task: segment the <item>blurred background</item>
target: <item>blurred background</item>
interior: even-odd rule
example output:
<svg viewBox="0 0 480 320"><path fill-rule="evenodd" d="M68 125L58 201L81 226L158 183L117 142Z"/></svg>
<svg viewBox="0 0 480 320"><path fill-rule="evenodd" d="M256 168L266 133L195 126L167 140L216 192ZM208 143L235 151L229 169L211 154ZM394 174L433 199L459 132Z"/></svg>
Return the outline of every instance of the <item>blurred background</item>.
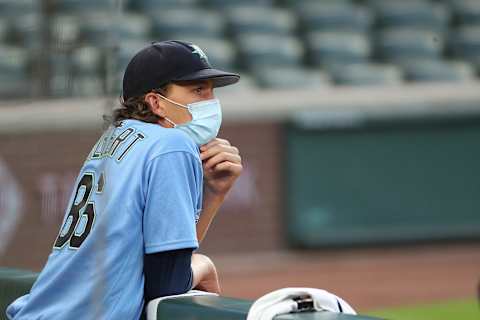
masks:
<svg viewBox="0 0 480 320"><path fill-rule="evenodd" d="M102 131L102 116L117 106L124 69L133 55L152 41L175 39L191 41L203 48L213 66L242 74L240 84L216 91L224 108L224 124L220 133L240 149L246 169L223 206L200 249L217 263L225 296L253 299L275 289L290 286L319 287L338 294L360 310L397 319L478 319L480 314L474 297L480 274L480 0L57 0L0 0L0 265L40 271L45 262L60 227L77 172ZM390 306L395 310L376 311Z"/></svg>

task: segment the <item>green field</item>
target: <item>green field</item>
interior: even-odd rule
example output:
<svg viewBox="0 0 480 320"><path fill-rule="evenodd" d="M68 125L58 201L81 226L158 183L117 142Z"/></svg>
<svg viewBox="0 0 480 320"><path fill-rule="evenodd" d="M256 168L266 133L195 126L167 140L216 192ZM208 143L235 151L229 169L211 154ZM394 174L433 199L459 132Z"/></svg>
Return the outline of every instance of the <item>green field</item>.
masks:
<svg viewBox="0 0 480 320"><path fill-rule="evenodd" d="M480 307L477 301L473 299L469 299L467 300L460 300L424 305L420 305L400 308L382 309L366 312L367 315L374 316L391 320L480 320Z"/></svg>

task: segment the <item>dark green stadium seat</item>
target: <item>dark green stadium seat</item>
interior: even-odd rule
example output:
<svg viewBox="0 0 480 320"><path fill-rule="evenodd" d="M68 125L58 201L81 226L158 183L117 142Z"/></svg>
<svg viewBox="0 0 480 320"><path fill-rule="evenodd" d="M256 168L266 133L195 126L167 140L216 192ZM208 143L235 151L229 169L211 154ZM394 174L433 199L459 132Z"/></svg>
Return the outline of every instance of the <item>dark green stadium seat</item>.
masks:
<svg viewBox="0 0 480 320"><path fill-rule="evenodd" d="M369 58L371 53L371 48L369 40L364 34L347 32L314 32L307 35L307 44L309 51L309 56L310 60L313 64L326 66L330 64L349 64L366 62Z"/></svg>
<svg viewBox="0 0 480 320"><path fill-rule="evenodd" d="M467 25L480 25L480 1L476 0L443 0L450 5L450 8L453 13L457 23Z"/></svg>
<svg viewBox="0 0 480 320"><path fill-rule="evenodd" d="M253 75L255 76L256 80L260 87L270 89L275 89L316 88L329 85L329 80L328 75L319 70L313 70L295 67L268 67L264 68L260 68L253 71Z"/></svg>
<svg viewBox="0 0 480 320"><path fill-rule="evenodd" d="M225 32L225 23L224 19L219 13L212 10L187 8L183 9L178 8L174 9L152 11L148 13L152 19L153 23L153 27L155 35L165 37L171 39L179 38L175 34L188 34L200 37L219 37Z"/></svg>
<svg viewBox="0 0 480 320"><path fill-rule="evenodd" d="M287 7L289 7L293 9L297 9L307 4L313 4L320 3L328 5L335 4L352 5L354 1L355 0L324 0L320 1L316 0L280 0L277 2L279 2Z"/></svg>
<svg viewBox="0 0 480 320"><path fill-rule="evenodd" d="M3 18L0 18L0 44L7 42L8 39L10 34L10 25L8 20Z"/></svg>
<svg viewBox="0 0 480 320"><path fill-rule="evenodd" d="M407 59L427 59L440 58L443 52L444 44L442 36L437 33L422 30L405 28L401 28L399 29L393 29L381 32L376 39L376 53L379 58L389 61L393 61Z"/></svg>
<svg viewBox="0 0 480 320"><path fill-rule="evenodd" d="M73 76L73 68L71 56L69 51L61 50L58 51L50 52L49 56L50 72L50 84L51 94L56 97L66 97L71 95L72 82Z"/></svg>
<svg viewBox="0 0 480 320"><path fill-rule="evenodd" d="M345 2L335 2L329 1L325 2L321 1L313 2L301 2L296 5L298 14L301 22L302 28L307 31L368 31L373 23L373 18L372 14L368 8L355 5Z"/></svg>
<svg viewBox="0 0 480 320"><path fill-rule="evenodd" d="M103 55L102 50L97 47L91 46L85 46L76 48L72 55L72 62L73 72L76 76L79 75L98 75L101 73L103 65Z"/></svg>
<svg viewBox="0 0 480 320"><path fill-rule="evenodd" d="M242 35L237 38L237 44L240 52L242 65L248 68L255 68L258 66L297 66L302 63L304 55L304 49L302 44L296 37L290 36L279 36L255 34L251 34L247 35Z"/></svg>
<svg viewBox="0 0 480 320"><path fill-rule="evenodd" d="M384 28L407 27L440 32L444 32L448 26L450 15L446 7L441 3L432 3L428 1L411 0L393 1L385 0L387 1L377 1L374 6L376 13L378 26Z"/></svg>
<svg viewBox="0 0 480 320"><path fill-rule="evenodd" d="M203 0L203 4L204 3L209 6L216 9L220 9L231 8L237 6L251 5L254 6L264 6L271 7L275 1L271 0Z"/></svg>
<svg viewBox="0 0 480 320"><path fill-rule="evenodd" d="M372 64L366 63L364 64L337 65L328 69L329 72L334 82L339 85L352 85L356 86L371 85L390 85L401 84L403 81L403 73L399 68L393 65L379 64Z"/></svg>
<svg viewBox="0 0 480 320"><path fill-rule="evenodd" d="M296 18L290 11L282 9L275 9L267 7L246 6L232 8L227 11L227 16L230 27L234 34L249 33L283 34L290 34L296 29Z"/></svg>
<svg viewBox="0 0 480 320"><path fill-rule="evenodd" d="M51 21L50 25L52 40L56 47L70 47L78 45L80 38L81 31L80 30L80 22L78 16L68 15L57 15Z"/></svg>
<svg viewBox="0 0 480 320"><path fill-rule="evenodd" d="M35 0L0 0L0 16L4 17L8 17L22 15L32 13L37 13L40 11L41 1Z"/></svg>
<svg viewBox="0 0 480 320"><path fill-rule="evenodd" d="M480 71L480 25L478 26L473 26L460 28L451 33L449 40L449 52L454 56L459 59L463 59L475 65L475 67Z"/></svg>
<svg viewBox="0 0 480 320"><path fill-rule="evenodd" d="M200 1L198 0L140 0L129 0L128 3L128 7L142 12L147 13L151 11L157 11L170 8L191 8L197 6Z"/></svg>
<svg viewBox="0 0 480 320"><path fill-rule="evenodd" d="M28 52L25 48L20 47L5 45L0 45L0 74L25 74L28 72L29 64L29 59Z"/></svg>
<svg viewBox="0 0 480 320"><path fill-rule="evenodd" d="M88 44L103 46L111 45L114 36L115 24L114 16L110 14L102 12L95 12L95 13L82 16L81 19L81 29L82 39Z"/></svg>
<svg viewBox="0 0 480 320"><path fill-rule="evenodd" d="M456 62L440 60L420 60L404 61L401 64L405 73L406 80L421 82L466 82L475 80L475 72L473 68L470 64L463 62Z"/></svg>
<svg viewBox="0 0 480 320"><path fill-rule="evenodd" d="M36 48L40 47L42 38L40 35L40 29L39 27L41 18L38 12L36 13L21 14L15 17L17 18L11 20L12 30L12 36L16 44L21 45L25 47L31 48L35 47Z"/></svg>
<svg viewBox="0 0 480 320"><path fill-rule="evenodd" d="M87 76L77 76L73 79L72 86L72 95L78 97L87 97L100 96L104 94L104 83L103 79L99 76L91 76L85 75Z"/></svg>
<svg viewBox="0 0 480 320"><path fill-rule="evenodd" d="M101 46L110 46L115 43L132 39L148 41L152 38L151 35L152 25L150 19L146 16L134 14L124 14L119 19L115 19L115 16L107 13L99 12L98 13L82 16L81 15L82 25L82 38L89 44Z"/></svg>
<svg viewBox="0 0 480 320"><path fill-rule="evenodd" d="M51 51L48 57L50 66L50 72L54 75L71 76L72 72L72 66L71 51L59 50L57 51Z"/></svg>
<svg viewBox="0 0 480 320"><path fill-rule="evenodd" d="M33 91L32 85L33 79L28 75L19 73L15 74L0 74L0 99L10 99L19 98L24 99L30 96Z"/></svg>
<svg viewBox="0 0 480 320"><path fill-rule="evenodd" d="M50 76L50 95L53 97L59 98L68 97L72 95L72 83L73 79L70 75L62 74L56 74Z"/></svg>
<svg viewBox="0 0 480 320"><path fill-rule="evenodd" d="M61 13L70 14L87 14L99 12L110 13L115 12L115 2L110 0L62 0L60 1L54 1L56 11Z"/></svg>
<svg viewBox="0 0 480 320"><path fill-rule="evenodd" d="M116 28L118 35L119 39L144 39L151 38L153 27L152 21L148 16L141 14L128 13L124 13L121 17L119 22L116 23Z"/></svg>

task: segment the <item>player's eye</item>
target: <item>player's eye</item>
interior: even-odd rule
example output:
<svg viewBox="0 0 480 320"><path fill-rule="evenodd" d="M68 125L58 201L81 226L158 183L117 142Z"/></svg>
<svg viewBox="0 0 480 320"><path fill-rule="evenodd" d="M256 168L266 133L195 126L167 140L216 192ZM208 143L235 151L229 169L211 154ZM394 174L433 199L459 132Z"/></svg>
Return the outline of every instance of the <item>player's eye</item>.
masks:
<svg viewBox="0 0 480 320"><path fill-rule="evenodd" d="M202 94L203 90L203 87L201 86L199 86L195 88L194 89L193 91L198 94Z"/></svg>

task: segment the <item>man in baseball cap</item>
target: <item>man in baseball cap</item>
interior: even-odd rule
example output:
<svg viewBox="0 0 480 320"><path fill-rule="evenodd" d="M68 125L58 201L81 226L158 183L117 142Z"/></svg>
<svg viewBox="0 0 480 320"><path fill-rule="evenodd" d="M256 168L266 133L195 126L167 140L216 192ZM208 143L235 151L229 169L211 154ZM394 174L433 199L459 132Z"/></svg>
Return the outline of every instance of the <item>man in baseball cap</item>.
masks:
<svg viewBox="0 0 480 320"><path fill-rule="evenodd" d="M145 48L135 55L128 65L125 72L123 80L123 99L126 100L132 97L143 95L153 89L157 89L171 82L178 82L206 80L211 80L213 87L221 87L233 84L239 81L240 75L212 68L206 55L201 48L194 44L175 40L156 42Z"/></svg>
<svg viewBox="0 0 480 320"><path fill-rule="evenodd" d="M134 56L125 71L121 106L114 111L111 124L93 147L78 175L63 222L47 262L30 293L15 300L7 309L8 319L139 319L145 304L157 297L184 293L193 288L220 294L220 285L214 264L207 256L192 252L198 248L225 197L242 171L242 163L239 150L228 141L216 137L221 124L221 107L213 92L214 88L237 83L239 75L211 68L205 53L196 45L180 41L154 42Z"/></svg>

